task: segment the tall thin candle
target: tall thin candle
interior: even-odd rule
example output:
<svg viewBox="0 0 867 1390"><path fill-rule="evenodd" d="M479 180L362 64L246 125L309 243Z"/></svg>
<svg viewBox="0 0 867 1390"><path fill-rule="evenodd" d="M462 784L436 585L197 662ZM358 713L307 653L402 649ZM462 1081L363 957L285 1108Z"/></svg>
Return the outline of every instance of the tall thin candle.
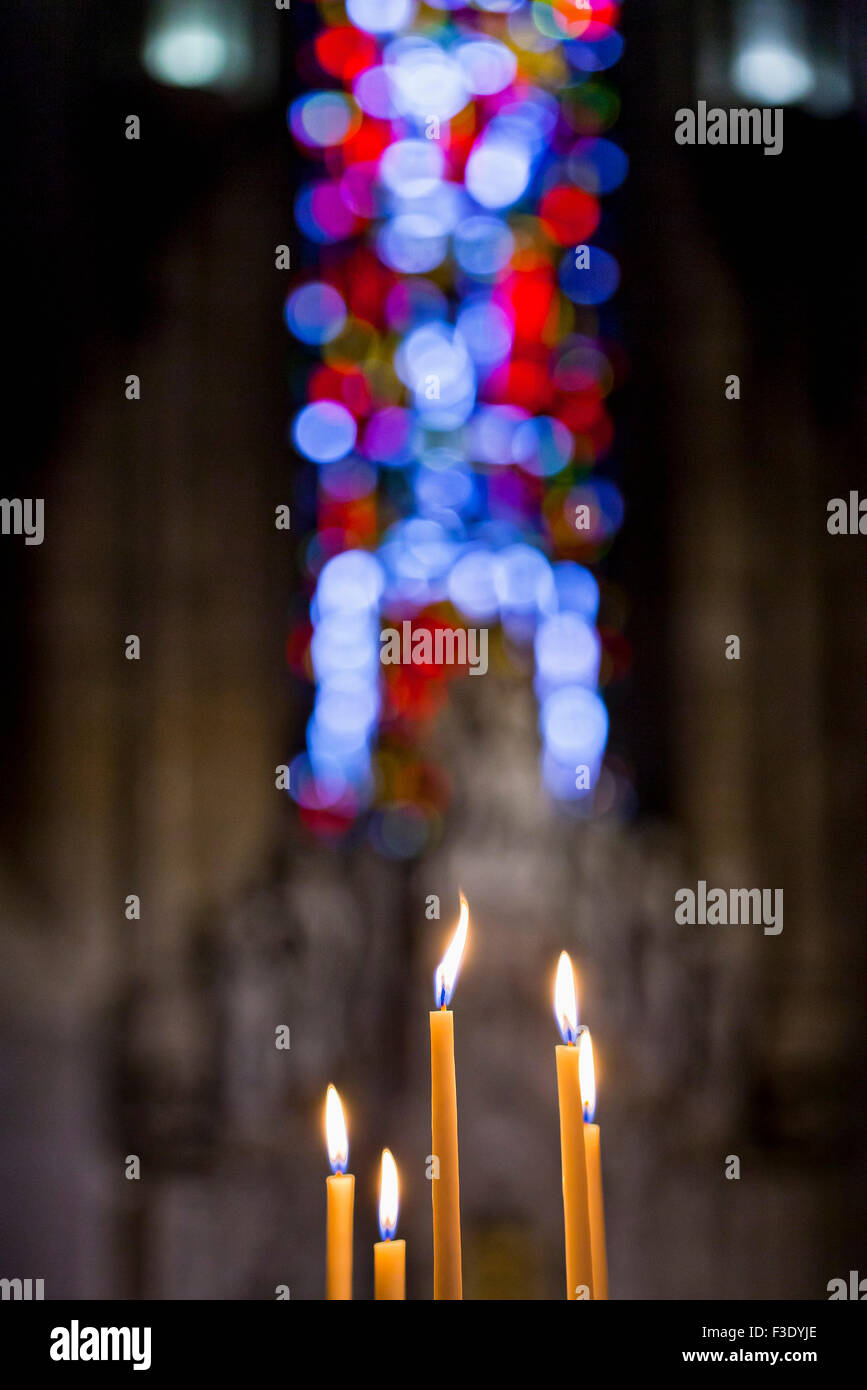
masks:
<svg viewBox="0 0 867 1390"><path fill-rule="evenodd" d="M432 1147L433 1169L431 1182L433 1215L434 1300L462 1300L462 1276L457 1112L453 1014L448 1008L456 982L466 939L469 919L467 902L461 895L460 917L454 936L435 974L435 1000L438 1008L430 1013Z"/></svg>
<svg viewBox="0 0 867 1390"><path fill-rule="evenodd" d="M328 1086L326 1101L326 1139L332 1174L326 1179L327 1199L326 1260L326 1300L352 1300L352 1290L354 1191L355 1183L354 1176L346 1172L349 1151L347 1131L340 1097L332 1084Z"/></svg>
<svg viewBox="0 0 867 1390"><path fill-rule="evenodd" d="M556 1060L560 1123L566 1269L566 1300L593 1298L593 1277L584 1130L579 1077L578 1016L574 977L570 958L564 950L559 959L555 989L555 1014L564 1042L556 1047Z"/></svg>
<svg viewBox="0 0 867 1390"><path fill-rule="evenodd" d="M596 1088L594 1058L591 1036L588 1028L582 1028L578 1046L579 1052L579 1080L583 1113L593 1277L593 1296L595 1300L608 1300L608 1274L601 1165L601 1138L599 1126L593 1122L596 1108Z"/></svg>

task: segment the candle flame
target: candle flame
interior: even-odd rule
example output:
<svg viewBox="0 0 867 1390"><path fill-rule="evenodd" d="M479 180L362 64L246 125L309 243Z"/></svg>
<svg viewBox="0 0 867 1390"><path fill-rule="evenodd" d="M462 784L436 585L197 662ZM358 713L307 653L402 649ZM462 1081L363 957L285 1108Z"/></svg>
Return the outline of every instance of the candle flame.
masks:
<svg viewBox="0 0 867 1390"><path fill-rule="evenodd" d="M594 1118L597 1098L593 1049L589 1030L585 1026L581 1031L579 1042L579 1083L584 1121L591 1124Z"/></svg>
<svg viewBox="0 0 867 1390"><path fill-rule="evenodd" d="M554 1013L564 1042L571 1045L577 1041L578 1033L578 1012L574 974L571 959L567 952L562 951L558 963L554 994Z"/></svg>
<svg viewBox="0 0 867 1390"><path fill-rule="evenodd" d="M346 1171L349 1153L348 1136L342 1104L338 1092L332 1084L327 1087L325 1122L327 1148L329 1160L333 1173L342 1173Z"/></svg>
<svg viewBox="0 0 867 1390"><path fill-rule="evenodd" d="M387 1241L393 1239L397 1226L399 1203L399 1190L398 1173L395 1161L389 1149L385 1148L382 1152L379 1209L379 1227L382 1240Z"/></svg>
<svg viewBox="0 0 867 1390"><path fill-rule="evenodd" d="M466 941L469 919L468 905L462 893L459 899L461 903L459 921L451 941L435 973L435 998L437 1006L441 1008L447 1007L451 999L457 978Z"/></svg>

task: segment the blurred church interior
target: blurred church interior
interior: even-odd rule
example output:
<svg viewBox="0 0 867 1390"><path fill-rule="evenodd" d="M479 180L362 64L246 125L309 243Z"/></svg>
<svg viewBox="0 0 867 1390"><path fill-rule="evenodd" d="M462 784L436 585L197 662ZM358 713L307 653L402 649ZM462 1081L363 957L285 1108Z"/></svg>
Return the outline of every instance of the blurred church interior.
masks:
<svg viewBox="0 0 867 1390"><path fill-rule="evenodd" d="M474 931L456 1005L466 1290L468 1298L560 1298L562 1243L550 980L559 950L573 952L599 1061L612 1298L815 1298L864 1258L867 1079L864 1038L867 575L858 538L827 535L826 502L859 487L857 440L863 432L863 73L856 69L861 0L794 4L808 57L826 76L815 102L787 107L783 158L678 148L673 112L726 88L749 6L717 0L652 0L624 5L619 139L630 155L630 178L618 205L624 277L619 306L631 369L616 405L627 521L606 559L602 602L620 610L633 661L610 695L611 745L629 771L632 793L608 814L581 821L559 815L540 784L534 695L528 680L455 681L428 750L452 787L440 836L415 859L387 859L364 842L317 843L274 784L274 768L298 749L308 698L286 668L284 642L298 581L296 541L273 527L274 507L291 500L292 458L285 442L293 348L280 317L286 286L272 250L291 236L294 165L283 112L296 87L294 15L248 0L200 1L249 50L242 80L224 87L175 85L146 62L148 36L179 1L49 6L42 0L5 16L4 91L13 106L15 168L8 184L6 494L46 498L46 544L3 546L3 1033L2 1240L4 1271L45 1278L47 1297L267 1299L284 1283L296 1299L322 1296L325 1156L320 1118L325 1085L334 1080L348 1100L357 1183L357 1297L371 1297L377 1154L388 1143L401 1165L410 1297L430 1297L428 1022L431 974L464 889ZM674 926L674 891L699 880L785 888L784 932ZM146 139L123 139L126 113L139 113ZM141 376L141 402L124 399L126 374ZM128 633L141 636L141 661L123 659ZM737 406L723 394L729 372L744 383ZM724 660L726 635L741 636L741 661ZM729 1154L741 1157L741 1181L724 1178ZM274 1049L279 1024L291 1027L290 1051ZM130 1154L141 1157L141 1180L124 1177ZM140 921L124 915L129 894L141 897ZM439 922L424 915L430 894L443 903Z"/></svg>

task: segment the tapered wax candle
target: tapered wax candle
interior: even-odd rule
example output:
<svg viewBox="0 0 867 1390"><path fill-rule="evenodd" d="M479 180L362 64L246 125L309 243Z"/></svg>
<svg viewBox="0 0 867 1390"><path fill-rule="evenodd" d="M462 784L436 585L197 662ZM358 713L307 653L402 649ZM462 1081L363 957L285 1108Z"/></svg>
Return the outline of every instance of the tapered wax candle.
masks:
<svg viewBox="0 0 867 1390"><path fill-rule="evenodd" d="M451 942L435 973L435 998L438 1009L430 1014L431 1055L432 1165L431 1183L433 1212L434 1300L462 1300L462 1278L457 1114L453 1014L447 1007L454 989L468 930L468 906L462 895L459 922Z"/></svg>
<svg viewBox="0 0 867 1390"><path fill-rule="evenodd" d="M602 1183L600 1128L593 1122L596 1104L595 1070L591 1037L588 1028L582 1028L578 1044L579 1056L579 1080L583 1112L593 1279L593 1299L608 1300L608 1275Z"/></svg>
<svg viewBox="0 0 867 1390"><path fill-rule="evenodd" d="M348 1140L342 1105L334 1085L329 1085L326 1100L326 1136L329 1160L333 1174L327 1178L326 1295L327 1300L352 1300L354 1176L345 1171L348 1161Z"/></svg>
<svg viewBox="0 0 867 1390"><path fill-rule="evenodd" d="M374 1245L375 1299L379 1301L400 1301L405 1299L405 1241L393 1239L397 1224L399 1200L398 1176L395 1160L387 1148L382 1151L379 1208L379 1226L382 1239Z"/></svg>
<svg viewBox="0 0 867 1390"><path fill-rule="evenodd" d="M568 1300L593 1298L593 1279L584 1128L580 1089L577 1007L571 959L564 951L559 959L555 989L555 1015L565 1043L556 1047L556 1062L559 1103L566 1267L566 1296Z"/></svg>

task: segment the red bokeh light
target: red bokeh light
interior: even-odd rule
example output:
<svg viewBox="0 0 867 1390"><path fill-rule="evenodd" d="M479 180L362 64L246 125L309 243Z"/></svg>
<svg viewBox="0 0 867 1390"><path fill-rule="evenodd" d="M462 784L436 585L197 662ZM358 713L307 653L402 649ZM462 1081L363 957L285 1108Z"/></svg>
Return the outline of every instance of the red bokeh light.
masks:
<svg viewBox="0 0 867 1390"><path fill-rule="evenodd" d="M599 223L600 209L596 198L580 189L564 185L557 185L546 193L540 202L539 217L547 233L558 245L566 246L584 242L593 235Z"/></svg>
<svg viewBox="0 0 867 1390"><path fill-rule="evenodd" d="M371 36L351 26L340 26L321 31L315 39L314 48L317 60L324 71L348 84L352 79L375 63L378 55L377 44Z"/></svg>
<svg viewBox="0 0 867 1390"><path fill-rule="evenodd" d="M529 357L515 358L494 370L486 380L481 395L486 402L498 404L507 403L520 406L531 414L549 411L553 393L550 378L547 355L544 360L533 360Z"/></svg>
<svg viewBox="0 0 867 1390"><path fill-rule="evenodd" d="M362 371L357 368L342 369L323 365L314 369L308 381L308 396L311 401L322 400L335 400L343 403L358 420L368 416L372 406L372 398L368 382Z"/></svg>
<svg viewBox="0 0 867 1390"><path fill-rule="evenodd" d="M540 269L513 273L498 285L495 299L508 314L514 326L516 342L538 343L547 322L555 290L554 280L550 265Z"/></svg>

